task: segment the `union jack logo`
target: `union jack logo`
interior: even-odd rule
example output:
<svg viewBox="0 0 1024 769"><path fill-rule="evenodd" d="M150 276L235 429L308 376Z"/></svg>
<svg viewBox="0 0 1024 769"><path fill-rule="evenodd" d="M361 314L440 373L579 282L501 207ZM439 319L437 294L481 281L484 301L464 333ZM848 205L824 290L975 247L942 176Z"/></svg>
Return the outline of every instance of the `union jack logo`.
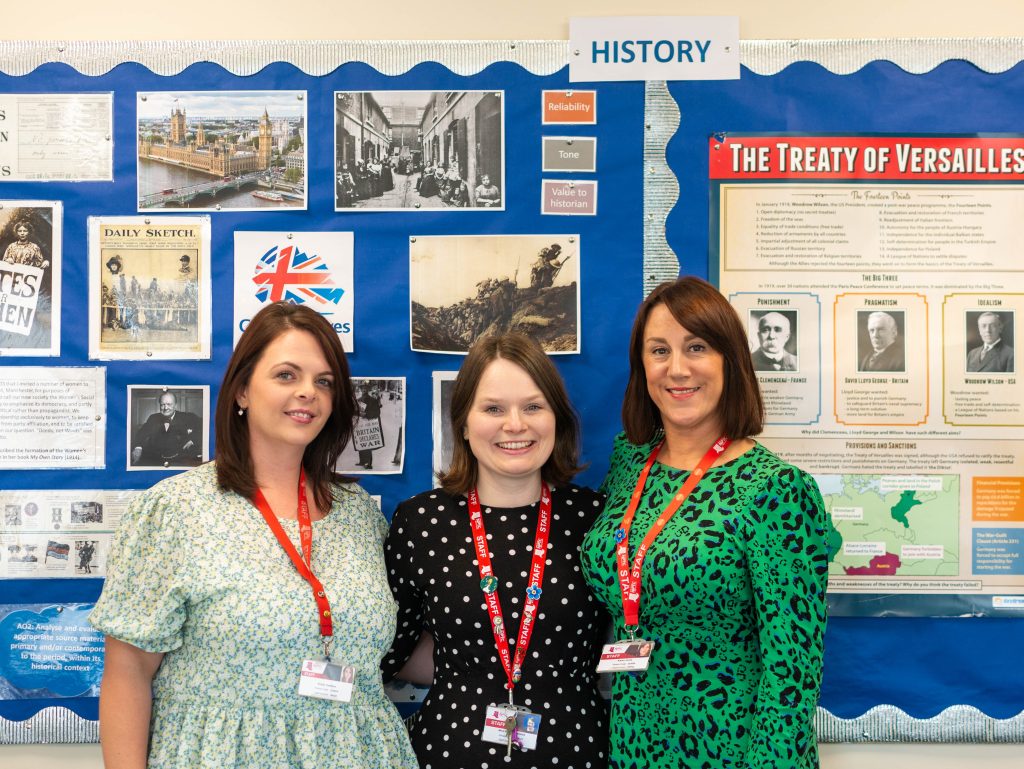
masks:
<svg viewBox="0 0 1024 769"><path fill-rule="evenodd" d="M317 255L309 255L292 245L281 248L274 246L263 255L257 264L253 282L257 285L256 297L262 302L289 301L299 305L310 301L315 304L326 305L331 303L338 305L344 293L344 289L333 284L331 274L325 262Z"/></svg>

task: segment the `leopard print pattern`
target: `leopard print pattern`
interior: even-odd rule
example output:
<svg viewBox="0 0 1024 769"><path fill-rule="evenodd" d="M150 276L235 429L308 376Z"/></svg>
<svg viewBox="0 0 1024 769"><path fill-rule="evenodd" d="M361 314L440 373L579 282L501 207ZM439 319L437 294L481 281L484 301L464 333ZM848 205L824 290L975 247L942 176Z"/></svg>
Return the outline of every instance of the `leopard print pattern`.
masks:
<svg viewBox="0 0 1024 769"><path fill-rule="evenodd" d="M820 690L826 609L828 515L814 479L757 444L740 457L710 470L649 549L643 569L639 637L657 642L647 672L613 674L610 747L610 769L808 769L819 766L813 721ZM603 490L609 495L605 508L583 541L581 562L590 587L615 619L614 635L624 639L622 606L614 551L615 537L639 474L654 445L635 446L618 436ZM630 556L689 473L654 462L630 534Z"/></svg>

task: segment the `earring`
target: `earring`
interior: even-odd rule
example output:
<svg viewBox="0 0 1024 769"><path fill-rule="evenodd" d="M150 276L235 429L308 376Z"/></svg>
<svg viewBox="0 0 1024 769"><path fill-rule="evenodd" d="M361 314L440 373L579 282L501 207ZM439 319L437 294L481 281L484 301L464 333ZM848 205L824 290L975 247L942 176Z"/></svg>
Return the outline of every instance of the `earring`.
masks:
<svg viewBox="0 0 1024 769"><path fill-rule="evenodd" d="M237 411L238 416L245 416L245 411L243 408L239 407Z"/></svg>

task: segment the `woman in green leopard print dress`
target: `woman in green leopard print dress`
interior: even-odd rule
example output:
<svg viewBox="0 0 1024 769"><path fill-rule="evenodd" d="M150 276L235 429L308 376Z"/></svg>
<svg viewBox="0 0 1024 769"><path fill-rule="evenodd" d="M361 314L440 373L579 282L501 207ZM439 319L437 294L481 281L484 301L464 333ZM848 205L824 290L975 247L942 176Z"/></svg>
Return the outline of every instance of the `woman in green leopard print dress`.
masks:
<svg viewBox="0 0 1024 769"><path fill-rule="evenodd" d="M650 547L642 567L638 637L656 642L647 672L613 674L610 769L808 769L819 766L813 721L820 688L826 608L828 519L815 481L749 438L762 430L763 406L741 322L727 301L709 283L693 277L658 286L641 307L633 327L630 351L631 373L623 407L624 433L616 442L603 490L609 495L605 509L584 540L581 565L595 594L615 618L615 637L626 638L616 555L617 533L648 457L658 451L643 488L626 548L630 564L642 539L711 446L722 436L731 440Z"/></svg>

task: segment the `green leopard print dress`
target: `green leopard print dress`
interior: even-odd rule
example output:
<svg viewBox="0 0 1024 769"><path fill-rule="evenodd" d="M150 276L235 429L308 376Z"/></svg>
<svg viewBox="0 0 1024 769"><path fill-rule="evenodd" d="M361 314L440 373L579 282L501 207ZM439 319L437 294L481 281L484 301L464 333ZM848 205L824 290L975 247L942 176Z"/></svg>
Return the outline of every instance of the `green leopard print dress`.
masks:
<svg viewBox="0 0 1024 769"><path fill-rule="evenodd" d="M657 641L647 673L616 673L613 680L610 745L610 769L808 769L819 765L813 722L820 688L826 608L828 518L815 480L758 444L738 458L710 470L650 548L643 569L639 637ZM584 539L581 562L591 588L613 615L615 637L625 637L613 539L642 468L654 445L635 446L619 435L602 490L609 496L603 512ZM629 556L689 473L654 462L632 527Z"/></svg>

